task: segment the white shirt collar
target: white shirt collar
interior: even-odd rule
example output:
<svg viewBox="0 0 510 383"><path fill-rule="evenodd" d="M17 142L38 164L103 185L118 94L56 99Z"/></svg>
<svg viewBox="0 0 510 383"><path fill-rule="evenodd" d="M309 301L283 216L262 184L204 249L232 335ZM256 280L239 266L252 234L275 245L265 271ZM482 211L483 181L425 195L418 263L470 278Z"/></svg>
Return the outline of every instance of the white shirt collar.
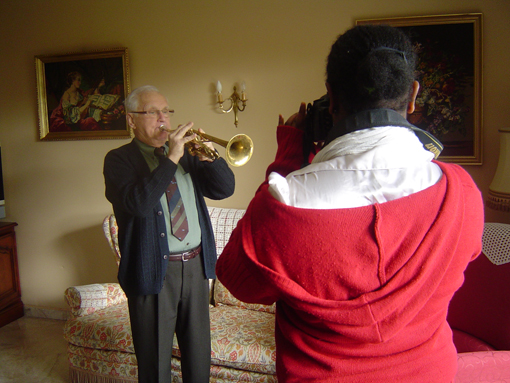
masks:
<svg viewBox="0 0 510 383"><path fill-rule="evenodd" d="M271 173L269 177L270 191L273 196L282 202L294 207L325 209L355 207L385 202L420 191L436 183L441 177L441 172L438 166L431 162L433 154L423 148L422 144L410 129L399 127L379 127L356 131L337 138L319 152L309 166L291 173L285 178L276 173Z"/></svg>

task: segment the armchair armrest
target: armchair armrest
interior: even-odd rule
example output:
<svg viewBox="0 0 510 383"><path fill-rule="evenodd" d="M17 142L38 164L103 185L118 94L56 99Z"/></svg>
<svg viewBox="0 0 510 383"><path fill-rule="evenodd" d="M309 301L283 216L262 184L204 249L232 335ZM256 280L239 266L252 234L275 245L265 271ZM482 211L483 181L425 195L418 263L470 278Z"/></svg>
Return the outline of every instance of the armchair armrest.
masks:
<svg viewBox="0 0 510 383"><path fill-rule="evenodd" d="M483 352L458 353L458 371L454 383L495 382L507 382L510 378L510 369L508 368L510 361L510 351L487 351Z"/></svg>
<svg viewBox="0 0 510 383"><path fill-rule="evenodd" d="M77 317L89 315L98 310L125 302L127 301L127 298L123 291L118 283L106 283L102 284L94 284L78 286L73 286L66 289L65 294L65 299L71 310L71 314L73 317Z"/></svg>

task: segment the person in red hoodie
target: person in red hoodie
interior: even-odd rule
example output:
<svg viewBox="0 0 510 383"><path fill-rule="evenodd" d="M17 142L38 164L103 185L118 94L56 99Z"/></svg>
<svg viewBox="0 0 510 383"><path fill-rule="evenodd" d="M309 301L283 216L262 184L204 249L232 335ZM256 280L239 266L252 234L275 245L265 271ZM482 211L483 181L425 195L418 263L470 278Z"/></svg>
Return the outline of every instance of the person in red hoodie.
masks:
<svg viewBox="0 0 510 383"><path fill-rule="evenodd" d="M282 116L277 131L278 148L275 160L268 168L266 179L258 189L218 261L216 268L218 278L237 298L249 303L276 304L275 334L277 351L276 370L279 382L452 382L456 374L457 358L451 330L446 320L448 305L454 293L462 285L467 264L480 254L484 218L481 193L467 172L459 166L434 160L441 146L434 138L407 122L406 115L414 111L419 86L414 77L416 57L408 37L398 29L387 26L364 25L352 28L340 36L332 47L327 64L327 88L332 125L327 134L324 147L314 156L310 165L304 167L303 140L307 118L305 104L284 125Z"/></svg>

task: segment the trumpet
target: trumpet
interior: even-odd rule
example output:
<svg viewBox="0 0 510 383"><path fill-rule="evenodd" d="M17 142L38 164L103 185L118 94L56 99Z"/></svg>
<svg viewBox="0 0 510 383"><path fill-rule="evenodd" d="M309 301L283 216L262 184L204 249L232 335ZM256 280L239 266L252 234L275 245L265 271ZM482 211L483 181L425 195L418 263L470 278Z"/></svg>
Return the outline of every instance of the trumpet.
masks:
<svg viewBox="0 0 510 383"><path fill-rule="evenodd" d="M220 157L218 153L205 144L205 142L212 142L226 148L226 160L231 166L238 167L245 165L251 158L253 151L253 143L250 137L244 134L239 134L234 136L228 141L220 139L210 135L205 134L193 129L189 129L186 134L188 136L193 134L197 135L194 139L185 144L190 155L202 155L214 160ZM172 132L163 125L162 124L159 129L166 132Z"/></svg>

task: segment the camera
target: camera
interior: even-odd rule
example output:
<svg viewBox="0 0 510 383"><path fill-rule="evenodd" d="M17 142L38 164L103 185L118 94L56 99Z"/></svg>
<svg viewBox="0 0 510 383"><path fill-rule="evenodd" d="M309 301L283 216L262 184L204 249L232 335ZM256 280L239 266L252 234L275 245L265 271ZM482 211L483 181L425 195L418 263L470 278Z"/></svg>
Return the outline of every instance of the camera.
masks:
<svg viewBox="0 0 510 383"><path fill-rule="evenodd" d="M303 154L305 162L304 161L303 167L310 163L311 156L315 155L322 147L333 124L332 117L329 112L330 100L327 94L312 102L313 104L308 103L305 122L305 130L303 140Z"/></svg>
<svg viewBox="0 0 510 383"><path fill-rule="evenodd" d="M312 102L313 104L308 103L306 117L306 130L308 137L313 142L321 142L326 140L327 135L333 124L332 117L329 112L330 100L327 94Z"/></svg>

